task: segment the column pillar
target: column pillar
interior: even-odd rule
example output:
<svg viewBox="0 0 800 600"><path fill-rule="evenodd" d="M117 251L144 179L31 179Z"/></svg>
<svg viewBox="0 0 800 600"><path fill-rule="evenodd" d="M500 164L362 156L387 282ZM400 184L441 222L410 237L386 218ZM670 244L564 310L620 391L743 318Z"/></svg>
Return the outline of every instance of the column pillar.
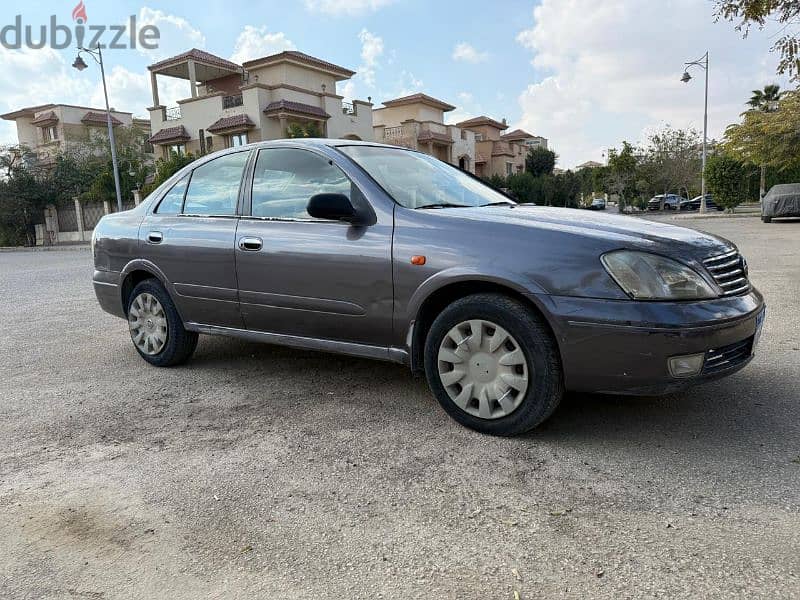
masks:
<svg viewBox="0 0 800 600"><path fill-rule="evenodd" d="M279 115L279 127L281 132L280 134L280 138L287 138L287 119L285 115Z"/></svg>
<svg viewBox="0 0 800 600"><path fill-rule="evenodd" d="M110 214L110 205L108 201L104 199L103 203L104 215L106 215Z"/></svg>
<svg viewBox="0 0 800 600"><path fill-rule="evenodd" d="M134 205L137 206L141 203L142 198L141 197L141 191L137 189L133 190Z"/></svg>
<svg viewBox="0 0 800 600"><path fill-rule="evenodd" d="M195 64L193 60L190 60L187 62L190 81L191 89L191 95L193 98L197 97L197 85Z"/></svg>
<svg viewBox="0 0 800 600"><path fill-rule="evenodd" d="M81 204L77 195L73 197L74 208L76 216L78 231L78 236L80 241L84 241L84 225L83 212Z"/></svg>
<svg viewBox="0 0 800 600"><path fill-rule="evenodd" d="M151 71L150 75L151 81L151 86L153 102L153 107L156 107L160 105L159 98L157 80L156 73Z"/></svg>

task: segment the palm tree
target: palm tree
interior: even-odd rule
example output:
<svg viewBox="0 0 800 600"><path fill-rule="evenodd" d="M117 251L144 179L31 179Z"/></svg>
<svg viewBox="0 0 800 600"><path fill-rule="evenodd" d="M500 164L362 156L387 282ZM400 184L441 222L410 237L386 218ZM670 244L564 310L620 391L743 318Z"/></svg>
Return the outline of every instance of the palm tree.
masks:
<svg viewBox="0 0 800 600"><path fill-rule="evenodd" d="M753 90L751 98L747 103L752 109L759 110L763 112L772 112L777 110L779 101L782 94L780 91L780 86L776 84L770 84L764 86L763 90Z"/></svg>
<svg viewBox="0 0 800 600"><path fill-rule="evenodd" d="M752 108L749 110L757 110L763 112L773 112L778 110L780 100L782 93L778 84L770 84L764 86L763 90L753 90L751 98L746 104ZM766 165L762 164L760 178L760 199L765 195Z"/></svg>

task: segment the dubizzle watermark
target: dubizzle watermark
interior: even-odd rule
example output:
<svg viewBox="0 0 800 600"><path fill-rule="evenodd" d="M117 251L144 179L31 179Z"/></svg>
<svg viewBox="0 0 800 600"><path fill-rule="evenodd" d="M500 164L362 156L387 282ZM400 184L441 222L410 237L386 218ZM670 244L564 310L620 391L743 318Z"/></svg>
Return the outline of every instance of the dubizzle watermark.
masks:
<svg viewBox="0 0 800 600"><path fill-rule="evenodd" d="M35 26L23 23L22 15L16 15L13 24L8 24L0 28L0 45L8 49L19 49L23 47L38 49L48 46L54 49L64 49L69 47L121 49L134 49L139 48L150 50L158 48L160 32L157 26L150 24L138 28L136 15L130 15L127 24L119 25L88 24L87 10L82 0L72 10L72 26L60 23L56 15L50 15L49 24Z"/></svg>

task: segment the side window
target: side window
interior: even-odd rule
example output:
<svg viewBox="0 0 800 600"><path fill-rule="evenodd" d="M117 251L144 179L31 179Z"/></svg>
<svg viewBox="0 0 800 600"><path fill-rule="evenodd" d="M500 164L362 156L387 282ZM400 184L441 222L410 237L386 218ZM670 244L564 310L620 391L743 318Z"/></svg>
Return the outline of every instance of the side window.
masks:
<svg viewBox="0 0 800 600"><path fill-rule="evenodd" d="M281 148L260 150L256 163L252 191L252 216L282 219L312 219L306 210L310 197L320 193L336 193L343 194L350 198L352 184L342 171L329 160L312 152L299 149Z"/></svg>
<svg viewBox="0 0 800 600"><path fill-rule="evenodd" d="M189 183L183 208L183 214L192 215L213 215L220 216L235 215L237 200L243 171L249 152L238 152L219 157L204 164L193 171Z"/></svg>
<svg viewBox="0 0 800 600"><path fill-rule="evenodd" d="M189 178L188 174L175 183L173 186L164 196L161 200L155 211L157 214L175 215L180 214L182 208L184 196Z"/></svg>

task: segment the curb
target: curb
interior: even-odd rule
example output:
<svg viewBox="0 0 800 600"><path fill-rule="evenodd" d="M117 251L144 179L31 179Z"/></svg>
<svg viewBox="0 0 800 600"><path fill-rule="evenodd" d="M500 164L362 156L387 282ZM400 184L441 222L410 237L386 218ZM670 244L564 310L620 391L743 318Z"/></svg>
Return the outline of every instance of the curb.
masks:
<svg viewBox="0 0 800 600"><path fill-rule="evenodd" d="M0 253L21 252L36 252L59 251L76 251L91 250L91 244L69 244L67 245L39 246L29 247L0 247Z"/></svg>

